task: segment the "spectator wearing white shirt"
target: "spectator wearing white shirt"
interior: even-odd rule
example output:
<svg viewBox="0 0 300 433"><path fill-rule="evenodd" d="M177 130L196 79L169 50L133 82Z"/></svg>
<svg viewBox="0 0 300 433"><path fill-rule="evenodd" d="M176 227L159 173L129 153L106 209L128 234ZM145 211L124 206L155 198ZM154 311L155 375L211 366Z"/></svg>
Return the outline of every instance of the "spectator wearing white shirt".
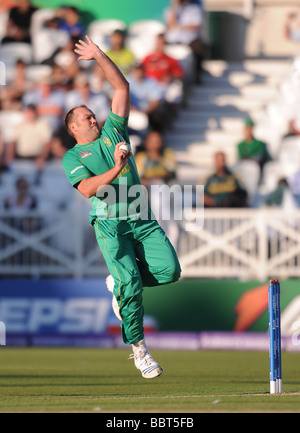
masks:
<svg viewBox="0 0 300 433"><path fill-rule="evenodd" d="M293 12L288 14L286 18L286 21L284 27L285 37L293 42L299 42L300 40L300 15L298 10L297 12Z"/></svg>
<svg viewBox="0 0 300 433"><path fill-rule="evenodd" d="M130 85L131 109L140 111L148 115L150 127L154 129L159 129L163 128L163 114L165 107L160 88L158 83L154 79L146 78L144 73L144 69L142 63L136 63L133 67L127 78Z"/></svg>
<svg viewBox="0 0 300 433"><path fill-rule="evenodd" d="M203 16L200 4L190 3L190 0L172 0L170 6L165 13L165 21L167 26L166 39L167 43L172 44L180 44L190 46L193 52L195 68L195 83L200 83L201 79L200 75L202 67L202 61L204 53L204 47L202 39L202 34Z"/></svg>
<svg viewBox="0 0 300 433"><path fill-rule="evenodd" d="M66 100L66 112L76 106L85 105L89 107L93 112L96 116L98 122L100 126L102 126L109 114L110 107L108 98L106 94L102 91L96 94L91 91L87 75L84 73L80 73L74 80L74 89L67 93Z"/></svg>
<svg viewBox="0 0 300 433"><path fill-rule="evenodd" d="M51 77L43 77L40 81L37 88L31 91L25 92L23 97L22 102L24 106L31 104L36 105L38 115L45 119L48 123L53 133L57 129L62 122L62 116L64 111L65 103L65 92L61 90L53 89L53 81Z"/></svg>
<svg viewBox="0 0 300 433"><path fill-rule="evenodd" d="M51 129L45 120L38 116L37 107L33 105L29 105L23 108L24 118L14 129L11 142L8 143L5 162L8 168L15 159L25 159L34 161L39 172L43 168L48 154L48 146L52 133Z"/></svg>

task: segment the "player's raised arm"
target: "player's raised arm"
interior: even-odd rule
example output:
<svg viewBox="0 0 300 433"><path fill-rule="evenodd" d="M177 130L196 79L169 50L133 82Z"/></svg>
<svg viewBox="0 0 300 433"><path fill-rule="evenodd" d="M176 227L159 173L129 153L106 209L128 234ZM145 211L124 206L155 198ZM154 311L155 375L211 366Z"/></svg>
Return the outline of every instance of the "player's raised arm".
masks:
<svg viewBox="0 0 300 433"><path fill-rule="evenodd" d="M79 55L78 60L95 60L104 73L114 90L114 93L112 101L112 110L114 114L123 117L129 117L130 101L129 84L119 69L111 59L87 36L86 37L87 42L80 40L75 45L76 47L74 51Z"/></svg>

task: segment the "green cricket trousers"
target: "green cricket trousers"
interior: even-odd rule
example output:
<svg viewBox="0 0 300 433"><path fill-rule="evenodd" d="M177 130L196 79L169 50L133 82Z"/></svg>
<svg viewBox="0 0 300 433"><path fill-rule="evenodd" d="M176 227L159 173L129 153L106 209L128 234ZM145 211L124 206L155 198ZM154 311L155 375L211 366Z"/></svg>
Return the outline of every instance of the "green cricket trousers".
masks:
<svg viewBox="0 0 300 433"><path fill-rule="evenodd" d="M143 287L150 287L174 282L179 279L181 272L180 265L175 251L165 233L156 220L139 220L133 221L123 220L97 219L94 225L98 244L106 262L109 271L115 280L114 292L120 308L120 314L123 320L121 325L123 341L127 344L134 344L144 338L144 330L143 323L144 311L142 301Z"/></svg>

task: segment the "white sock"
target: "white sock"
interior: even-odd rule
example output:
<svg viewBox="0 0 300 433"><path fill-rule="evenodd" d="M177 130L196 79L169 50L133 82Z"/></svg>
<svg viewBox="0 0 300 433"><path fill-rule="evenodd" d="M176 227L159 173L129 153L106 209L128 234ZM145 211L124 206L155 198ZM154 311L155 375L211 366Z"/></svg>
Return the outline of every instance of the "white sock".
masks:
<svg viewBox="0 0 300 433"><path fill-rule="evenodd" d="M134 353L135 353L140 350L143 349L147 349L145 341L145 339L140 340L139 342L132 344L132 348Z"/></svg>

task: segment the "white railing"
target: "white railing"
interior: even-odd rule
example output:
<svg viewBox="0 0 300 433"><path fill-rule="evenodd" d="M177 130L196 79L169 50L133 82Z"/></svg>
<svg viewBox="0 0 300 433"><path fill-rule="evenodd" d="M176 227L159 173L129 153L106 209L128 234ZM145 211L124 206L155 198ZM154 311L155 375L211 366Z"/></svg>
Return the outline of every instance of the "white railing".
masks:
<svg viewBox="0 0 300 433"><path fill-rule="evenodd" d="M177 249L184 277L235 278L264 280L269 277L276 278L300 277L300 211L294 211L291 215L281 211L266 209L261 210L249 209L214 209L205 211L203 228L198 231L187 231L184 223L179 223L180 228ZM107 275L106 265L97 245L93 228L89 226L79 207L75 210L50 212L33 211L22 215L6 211L0 211L0 273L2 277L22 276L41 277L62 276L81 277Z"/></svg>
<svg viewBox="0 0 300 433"><path fill-rule="evenodd" d="M226 277L263 280L269 277L300 277L300 211L293 211L290 215L283 211L270 209L215 209L213 210L205 210L204 225L202 230L190 232L182 232L179 241L180 260L185 276L194 277L203 277L222 278Z"/></svg>

